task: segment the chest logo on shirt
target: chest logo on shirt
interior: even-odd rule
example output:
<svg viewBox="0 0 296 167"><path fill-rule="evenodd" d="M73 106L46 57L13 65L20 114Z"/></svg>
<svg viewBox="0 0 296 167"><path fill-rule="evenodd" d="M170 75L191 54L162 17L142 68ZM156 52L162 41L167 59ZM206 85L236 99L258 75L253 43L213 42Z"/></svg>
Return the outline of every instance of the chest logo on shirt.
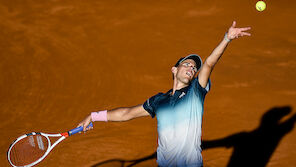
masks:
<svg viewBox="0 0 296 167"><path fill-rule="evenodd" d="M180 96L177 98L181 98L185 95L187 94L184 92L182 92Z"/></svg>

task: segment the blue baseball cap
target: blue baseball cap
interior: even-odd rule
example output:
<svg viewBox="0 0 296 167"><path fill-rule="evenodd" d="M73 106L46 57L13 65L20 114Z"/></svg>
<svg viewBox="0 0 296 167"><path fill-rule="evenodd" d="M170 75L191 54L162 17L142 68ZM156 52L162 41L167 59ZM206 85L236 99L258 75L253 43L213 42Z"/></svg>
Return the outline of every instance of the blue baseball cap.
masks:
<svg viewBox="0 0 296 167"><path fill-rule="evenodd" d="M199 71L202 65L202 60L199 55L195 54L191 54L185 57L180 58L175 65L175 67L178 67L180 64L181 63L186 60L189 59L191 59L195 61L196 65L197 71Z"/></svg>

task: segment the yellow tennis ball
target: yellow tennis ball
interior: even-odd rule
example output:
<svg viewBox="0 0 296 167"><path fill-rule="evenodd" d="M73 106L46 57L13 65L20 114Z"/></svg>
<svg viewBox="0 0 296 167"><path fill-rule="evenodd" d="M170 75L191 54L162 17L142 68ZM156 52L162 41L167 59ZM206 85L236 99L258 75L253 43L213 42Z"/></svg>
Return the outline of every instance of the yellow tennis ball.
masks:
<svg viewBox="0 0 296 167"><path fill-rule="evenodd" d="M261 12L262 11L266 9L266 3L263 1L258 1L256 4L256 9Z"/></svg>

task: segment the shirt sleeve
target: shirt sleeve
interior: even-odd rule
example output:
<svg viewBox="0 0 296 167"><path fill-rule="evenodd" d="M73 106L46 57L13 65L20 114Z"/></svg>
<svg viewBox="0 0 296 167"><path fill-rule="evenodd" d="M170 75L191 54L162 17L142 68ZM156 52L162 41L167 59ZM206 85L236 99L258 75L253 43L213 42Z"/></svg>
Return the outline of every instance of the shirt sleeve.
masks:
<svg viewBox="0 0 296 167"><path fill-rule="evenodd" d="M151 116L153 118L155 117L156 113L156 108L158 101L159 97L164 93L158 93L158 94L151 97L144 102L143 107Z"/></svg>
<svg viewBox="0 0 296 167"><path fill-rule="evenodd" d="M205 88L203 88L200 84L198 80L198 77L196 77L193 81L193 83L192 83L195 88L195 90L197 90L203 94L204 96L210 91L211 85L211 80L209 79L207 84Z"/></svg>

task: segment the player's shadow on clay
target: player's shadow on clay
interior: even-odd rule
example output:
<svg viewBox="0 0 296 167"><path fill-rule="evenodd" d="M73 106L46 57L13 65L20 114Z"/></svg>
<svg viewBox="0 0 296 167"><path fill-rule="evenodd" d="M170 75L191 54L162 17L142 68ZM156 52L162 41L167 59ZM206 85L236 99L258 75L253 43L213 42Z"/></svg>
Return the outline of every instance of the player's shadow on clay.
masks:
<svg viewBox="0 0 296 167"><path fill-rule="evenodd" d="M267 111L262 117L259 127L252 131L248 132L241 132L221 139L211 140L210 141L204 140L202 145L203 149L206 149L218 147L222 147L233 148L233 152L229 161L227 167L236 167L238 166L242 167L246 166L250 167L251 166L262 167L266 166L272 154L275 150L279 143L281 139L293 129L296 121L296 114L289 116L287 115L292 112L292 108L288 106L283 107L275 107ZM286 115L288 118L282 120Z"/></svg>
<svg viewBox="0 0 296 167"><path fill-rule="evenodd" d="M152 159L156 159L156 152L154 152L154 153L150 155L139 159L129 160L117 159L113 159L101 162L91 166L92 167L105 167L103 166L110 167L131 167L136 165L144 161L146 161Z"/></svg>
<svg viewBox="0 0 296 167"><path fill-rule="evenodd" d="M259 127L252 131L248 132L242 132L225 137L225 138L213 140L204 140L202 146L203 150L218 147L225 147L229 148L233 147L233 152L227 166L230 167L238 167L251 166L262 167L266 166L272 154L278 145L281 139L292 130L296 121L296 113L289 117L288 115L292 112L292 108L288 106L284 107L275 107L267 111L262 117ZM131 167L141 163L142 162L153 159L156 159L156 151L154 153L148 156L138 159L133 160L113 159L101 162L91 166L92 167L102 167L106 166L119 167ZM286 115L289 118L282 120Z"/></svg>

